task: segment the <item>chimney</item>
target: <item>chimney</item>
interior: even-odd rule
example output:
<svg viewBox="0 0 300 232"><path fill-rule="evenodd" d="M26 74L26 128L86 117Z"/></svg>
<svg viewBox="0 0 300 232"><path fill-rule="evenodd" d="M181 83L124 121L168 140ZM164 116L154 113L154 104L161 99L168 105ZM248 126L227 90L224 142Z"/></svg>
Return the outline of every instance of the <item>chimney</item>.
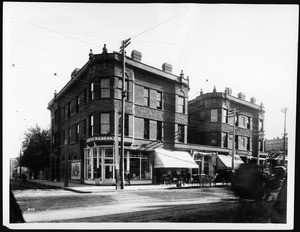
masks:
<svg viewBox="0 0 300 232"><path fill-rule="evenodd" d="M162 70L169 73L172 73L172 65L167 63L164 63L162 66Z"/></svg>
<svg viewBox="0 0 300 232"><path fill-rule="evenodd" d="M244 93L240 92L239 94L238 92L238 98L244 100L245 100L246 96Z"/></svg>
<svg viewBox="0 0 300 232"><path fill-rule="evenodd" d="M136 61L141 62L142 54L142 53L136 50L133 50L131 53L131 58Z"/></svg>
<svg viewBox="0 0 300 232"><path fill-rule="evenodd" d="M250 101L252 102L250 103L256 104L256 98L252 97L251 97Z"/></svg>
<svg viewBox="0 0 300 232"><path fill-rule="evenodd" d="M79 68L75 68L71 74L71 79L73 79L79 71L80 69Z"/></svg>
<svg viewBox="0 0 300 232"><path fill-rule="evenodd" d="M228 95L232 95L232 89L228 87L227 88L226 86L225 91Z"/></svg>

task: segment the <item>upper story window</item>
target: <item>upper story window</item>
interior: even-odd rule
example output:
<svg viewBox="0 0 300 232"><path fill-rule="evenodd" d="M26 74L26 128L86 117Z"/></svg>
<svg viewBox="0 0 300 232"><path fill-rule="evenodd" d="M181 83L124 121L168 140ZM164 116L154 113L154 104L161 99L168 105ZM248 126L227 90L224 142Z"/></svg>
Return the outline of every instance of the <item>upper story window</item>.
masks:
<svg viewBox="0 0 300 232"><path fill-rule="evenodd" d="M148 88L144 88L144 106L149 106L150 103L149 98L150 94L150 90Z"/></svg>
<svg viewBox="0 0 300 232"><path fill-rule="evenodd" d="M94 83L90 83L90 91L89 100L94 100Z"/></svg>
<svg viewBox="0 0 300 232"><path fill-rule="evenodd" d="M211 145L217 145L217 144L218 138L217 140L218 136L217 132L211 132Z"/></svg>
<svg viewBox="0 0 300 232"><path fill-rule="evenodd" d="M103 136L104 134L106 135L110 133L110 114L108 113L101 113L100 116L100 132Z"/></svg>
<svg viewBox="0 0 300 232"><path fill-rule="evenodd" d="M70 101L67 105L67 116L70 117L71 115L71 103Z"/></svg>
<svg viewBox="0 0 300 232"><path fill-rule="evenodd" d="M129 136L129 115L127 114L125 114L124 125L124 134L125 136Z"/></svg>
<svg viewBox="0 0 300 232"><path fill-rule="evenodd" d="M178 112L181 113L185 113L185 98L180 96L178 96Z"/></svg>
<svg viewBox="0 0 300 232"><path fill-rule="evenodd" d="M76 113L79 112L80 101L80 97L79 94L76 98Z"/></svg>
<svg viewBox="0 0 300 232"><path fill-rule="evenodd" d="M103 98L110 98L110 78L101 78L100 81L100 97Z"/></svg>
<svg viewBox="0 0 300 232"><path fill-rule="evenodd" d="M185 134L185 129L184 125L179 124L178 127L178 141L180 142L184 142Z"/></svg>
<svg viewBox="0 0 300 232"><path fill-rule="evenodd" d="M150 131L150 123L149 119L144 119L144 137L145 139L149 139Z"/></svg>
<svg viewBox="0 0 300 232"><path fill-rule="evenodd" d="M251 117L247 117L247 129L252 129L252 118Z"/></svg>
<svg viewBox="0 0 300 232"><path fill-rule="evenodd" d="M263 127L264 129L263 124L263 119L259 119L259 131L263 131L264 130Z"/></svg>
<svg viewBox="0 0 300 232"><path fill-rule="evenodd" d="M162 109L162 93L158 91L157 92L157 109Z"/></svg>
<svg viewBox="0 0 300 232"><path fill-rule="evenodd" d="M211 109L211 122L218 122L218 109Z"/></svg>
<svg viewBox="0 0 300 232"><path fill-rule="evenodd" d="M80 127L80 125L78 124L76 124L76 141L80 140L79 139Z"/></svg>
<svg viewBox="0 0 300 232"><path fill-rule="evenodd" d="M162 122L161 121L157 121L157 138L155 139L159 140L162 140Z"/></svg>
<svg viewBox="0 0 300 232"><path fill-rule="evenodd" d="M228 109L222 109L222 123L228 123Z"/></svg>
<svg viewBox="0 0 300 232"><path fill-rule="evenodd" d="M87 89L84 89L83 95L84 103L88 102L87 101Z"/></svg>
<svg viewBox="0 0 300 232"><path fill-rule="evenodd" d="M123 83L122 79L116 79L118 80L117 87L117 97L118 99L122 99L122 81ZM125 80L125 90L126 94L125 96L125 100L129 100L129 81L127 80Z"/></svg>
<svg viewBox="0 0 300 232"><path fill-rule="evenodd" d="M89 117L89 135L92 136L94 135L94 117L95 116L91 115Z"/></svg>
<svg viewBox="0 0 300 232"><path fill-rule="evenodd" d="M228 146L228 133L222 132L222 147L223 147L227 148Z"/></svg>
<svg viewBox="0 0 300 232"><path fill-rule="evenodd" d="M71 140L71 135L72 131L71 130L71 126L68 130L68 144L70 144Z"/></svg>

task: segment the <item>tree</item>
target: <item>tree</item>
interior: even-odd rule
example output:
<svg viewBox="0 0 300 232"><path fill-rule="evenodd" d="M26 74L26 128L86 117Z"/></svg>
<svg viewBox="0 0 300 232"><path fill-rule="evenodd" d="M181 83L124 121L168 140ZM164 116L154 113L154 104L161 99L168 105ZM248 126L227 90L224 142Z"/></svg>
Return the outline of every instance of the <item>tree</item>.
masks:
<svg viewBox="0 0 300 232"><path fill-rule="evenodd" d="M28 129L28 130L24 135L24 140L22 144L22 149L23 153L21 156L21 165L29 168L31 172L32 172L36 175L38 174L37 173L45 168L50 166L50 130L48 129L41 129L37 124L34 129L33 127L32 127Z"/></svg>

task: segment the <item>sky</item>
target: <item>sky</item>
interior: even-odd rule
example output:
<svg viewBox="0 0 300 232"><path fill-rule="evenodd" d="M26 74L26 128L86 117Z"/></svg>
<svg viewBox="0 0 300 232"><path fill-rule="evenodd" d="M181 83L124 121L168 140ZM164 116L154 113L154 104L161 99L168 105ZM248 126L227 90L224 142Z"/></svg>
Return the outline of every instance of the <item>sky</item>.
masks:
<svg viewBox="0 0 300 232"><path fill-rule="evenodd" d="M29 128L37 125L45 129L50 128L50 111L46 108L54 95L55 89L58 93L70 79L71 72L76 68L80 68L87 62L90 49L96 54L101 53L104 43L109 52L118 52L122 41L131 37L131 43L127 48L127 56L134 50L142 52L142 62L160 69L163 63L170 63L173 67L173 74L180 75L181 69L190 80L189 101L200 94L201 88L204 93L211 92L215 86L217 91L223 92L227 86L231 88L235 97L240 92L245 93L247 102L254 96L258 105L262 102L265 108L265 138L283 137L284 127L284 114L280 111L287 106L287 131L290 143L295 136L298 38L298 27L299 9L297 5L197 4L135 4L71 3L3 2L3 149L5 157L13 158L19 155L24 132Z"/></svg>

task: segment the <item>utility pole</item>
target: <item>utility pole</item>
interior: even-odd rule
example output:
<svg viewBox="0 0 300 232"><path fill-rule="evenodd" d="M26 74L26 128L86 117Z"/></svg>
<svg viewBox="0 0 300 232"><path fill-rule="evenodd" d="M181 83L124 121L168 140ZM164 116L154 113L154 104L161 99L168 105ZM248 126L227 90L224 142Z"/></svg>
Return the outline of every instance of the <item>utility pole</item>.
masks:
<svg viewBox="0 0 300 232"><path fill-rule="evenodd" d="M235 126L236 114L236 108L234 108L233 111L233 133L232 148L232 172L234 169L234 164L235 148L235 130L236 124Z"/></svg>
<svg viewBox="0 0 300 232"><path fill-rule="evenodd" d="M122 51L122 112L121 119L122 117L121 130L121 155L120 166L121 184L121 189L124 189L124 133L125 115L125 100L126 96L125 83L125 57L126 59L125 52L126 54L125 49L131 42L130 43L130 37L129 39L123 40L120 49L120 54Z"/></svg>
<svg viewBox="0 0 300 232"><path fill-rule="evenodd" d="M284 139L283 143L284 147L283 160L283 164L285 167L285 163L286 149L286 116L288 108L285 107L285 108L280 111L284 113Z"/></svg>
<svg viewBox="0 0 300 232"><path fill-rule="evenodd" d="M21 179L21 152L20 150L19 159L19 172L20 172L19 176Z"/></svg>

